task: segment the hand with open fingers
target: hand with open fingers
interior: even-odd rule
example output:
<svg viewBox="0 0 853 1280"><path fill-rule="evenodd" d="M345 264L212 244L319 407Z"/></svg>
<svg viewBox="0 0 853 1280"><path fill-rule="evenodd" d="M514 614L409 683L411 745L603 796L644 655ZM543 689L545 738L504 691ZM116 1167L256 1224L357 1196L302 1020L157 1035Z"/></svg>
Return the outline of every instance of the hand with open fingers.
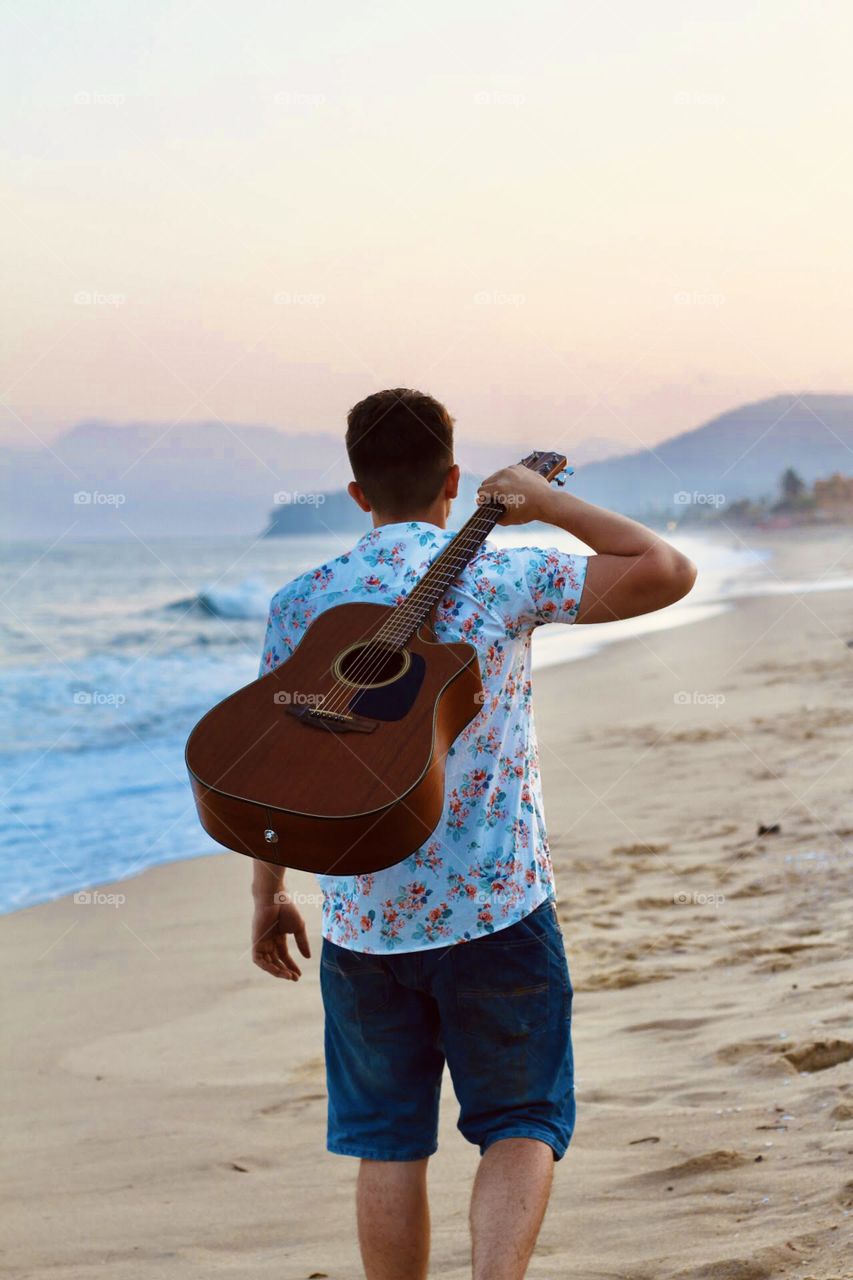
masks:
<svg viewBox="0 0 853 1280"><path fill-rule="evenodd" d="M273 976L297 982L302 972L296 960L291 956L287 938L291 934L299 951L304 958L310 958L310 949L305 922L299 910L282 892L272 902L256 902L252 927L252 959L257 966Z"/></svg>
<svg viewBox="0 0 853 1280"><path fill-rule="evenodd" d="M552 495L551 487L546 479L524 466L517 464L502 469L483 480L478 491L478 503L496 501L504 507L504 513L498 522L501 526L523 524L542 518Z"/></svg>

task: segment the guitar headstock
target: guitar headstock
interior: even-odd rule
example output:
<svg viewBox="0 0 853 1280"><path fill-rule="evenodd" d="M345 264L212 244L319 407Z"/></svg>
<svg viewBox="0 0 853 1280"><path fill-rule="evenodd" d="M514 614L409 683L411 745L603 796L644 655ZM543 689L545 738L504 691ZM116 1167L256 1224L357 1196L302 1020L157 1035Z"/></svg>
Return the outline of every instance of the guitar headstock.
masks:
<svg viewBox="0 0 853 1280"><path fill-rule="evenodd" d="M567 467L567 461L566 457L555 452L545 451L533 451L521 460L521 464L539 475L543 476L550 482L559 478L562 473L572 474L572 469Z"/></svg>

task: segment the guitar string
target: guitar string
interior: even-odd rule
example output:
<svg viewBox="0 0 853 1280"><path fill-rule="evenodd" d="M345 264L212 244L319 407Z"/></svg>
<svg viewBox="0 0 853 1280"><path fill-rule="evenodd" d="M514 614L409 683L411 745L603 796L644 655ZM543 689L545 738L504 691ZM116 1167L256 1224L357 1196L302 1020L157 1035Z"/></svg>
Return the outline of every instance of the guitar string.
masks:
<svg viewBox="0 0 853 1280"><path fill-rule="evenodd" d="M425 575L368 644L353 666L349 679L361 681L362 687L369 687L369 682L381 669L383 662L387 660L389 645L402 646L421 623L406 624L404 630L399 630L402 624L397 612L410 610L416 603L420 611L422 602L418 593L429 595L435 591L436 583L430 581L430 574L436 569L453 565L453 575L445 580L435 600L428 604L426 613L437 604L444 592L473 556L477 546L481 545L506 509L499 503L485 503L479 510L475 511L446 549L432 562ZM339 680L322 699L321 708L333 714L342 714L354 696L351 685ZM452 563L461 552L462 558L457 565ZM535 465L529 468L539 474L543 474ZM448 560L439 565L445 555Z"/></svg>
<svg viewBox="0 0 853 1280"><path fill-rule="evenodd" d="M470 517L457 536L444 552L434 559L426 573L407 597L395 608L394 615L382 625L353 666L347 678L366 685L381 669L383 663L387 660L389 647L399 648L421 624L422 619L409 622L405 613L420 612L425 605L427 614L470 560L476 550L483 542L504 510L497 504L484 504L484 509ZM359 691L339 681L322 700L322 709L339 715L349 699ZM442 580L438 582L430 579L429 574L436 570L442 571Z"/></svg>
<svg viewBox="0 0 853 1280"><path fill-rule="evenodd" d="M425 606L427 614L460 571L471 558L472 554L488 534L492 511L483 514L475 513L460 533L464 535L463 540L449 548L433 561L427 573L400 605L396 607L394 615L383 624L358 659L348 678L366 685L377 674L388 657L388 647L404 644L406 640L421 623L417 620L410 622L405 618L405 613ZM354 696L357 691L347 684L339 683L330 690L321 704L323 709L338 715L346 704L347 698ZM430 580L429 575L434 569L444 570L451 576L441 583ZM429 600L440 585L435 601ZM404 611L404 617L398 616L397 610ZM446 557L439 566L442 555Z"/></svg>
<svg viewBox="0 0 853 1280"><path fill-rule="evenodd" d="M390 618L385 621L369 643L354 670L362 675L370 663L363 660L375 658L377 642L385 651L379 656L385 657L389 646L402 644L422 622L418 615L432 608L448 585L471 558L472 554L488 534L492 515L499 516L500 512L488 512L471 520L460 533L462 540L449 544L447 549L434 559L428 571L408 596L396 606ZM435 573L440 573L441 577L436 582Z"/></svg>
<svg viewBox="0 0 853 1280"><path fill-rule="evenodd" d="M455 541L432 562L426 575L397 609L404 611L416 603L420 609L422 602L418 593L430 595L437 585L429 580L429 575L438 565L444 555L448 557L446 564L452 564L461 551L463 557L458 564L453 565L453 576L446 579L435 600L428 605L427 612L437 603L443 593L472 557L474 549L483 542L499 519L505 508L499 503L487 503L470 517L456 537L462 539L457 546ZM382 663L387 659L389 643L400 646L420 624L406 625L405 629L397 634L401 624L396 614L383 624L357 660L349 674L351 681L359 680L364 688L381 669ZM334 714L342 714L355 694L351 692L352 686L339 682L337 687L333 685L321 704L322 708Z"/></svg>
<svg viewBox="0 0 853 1280"><path fill-rule="evenodd" d="M473 516L472 521L456 535L461 541L452 543L437 557L433 560L427 572L408 596L393 608L393 616L385 621L370 643L379 640L386 646L391 641L398 643L404 640L418 624L409 617L414 607L420 608L435 590L438 584L432 576L438 571L443 571L441 576L457 573L488 533L488 521L480 518L475 525ZM446 580L440 589L446 589Z"/></svg>

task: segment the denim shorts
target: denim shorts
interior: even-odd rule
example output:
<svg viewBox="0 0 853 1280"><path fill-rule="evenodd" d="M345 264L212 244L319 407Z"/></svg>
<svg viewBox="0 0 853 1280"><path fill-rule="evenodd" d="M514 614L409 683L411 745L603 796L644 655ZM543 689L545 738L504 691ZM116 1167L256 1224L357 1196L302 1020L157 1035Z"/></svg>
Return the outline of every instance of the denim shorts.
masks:
<svg viewBox="0 0 853 1280"><path fill-rule="evenodd" d="M460 1109L458 1126L464 1137L484 1151L497 1140L512 1137L535 1138L549 1145L559 1160L569 1146L575 1119L571 1033L572 986L553 899L547 901L518 923L472 941L447 947L389 955L366 954L323 940L321 982L325 1013L325 1047L328 1093L328 1150L380 1162L424 1159L436 1150L441 1079L446 1060Z"/></svg>

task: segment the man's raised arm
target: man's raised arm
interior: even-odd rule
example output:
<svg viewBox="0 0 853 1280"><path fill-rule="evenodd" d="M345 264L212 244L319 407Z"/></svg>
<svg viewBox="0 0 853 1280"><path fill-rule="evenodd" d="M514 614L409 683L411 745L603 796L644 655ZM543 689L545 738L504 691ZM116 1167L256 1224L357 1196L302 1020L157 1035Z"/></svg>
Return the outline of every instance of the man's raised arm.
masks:
<svg viewBox="0 0 853 1280"><path fill-rule="evenodd" d="M489 476L480 487L480 498L494 498L507 508L501 525L517 525L539 520L569 532L598 553L590 558L576 623L602 623L656 611L678 601L692 589L697 570L689 559L656 534L630 518L596 506L551 486L544 478L517 464Z"/></svg>

